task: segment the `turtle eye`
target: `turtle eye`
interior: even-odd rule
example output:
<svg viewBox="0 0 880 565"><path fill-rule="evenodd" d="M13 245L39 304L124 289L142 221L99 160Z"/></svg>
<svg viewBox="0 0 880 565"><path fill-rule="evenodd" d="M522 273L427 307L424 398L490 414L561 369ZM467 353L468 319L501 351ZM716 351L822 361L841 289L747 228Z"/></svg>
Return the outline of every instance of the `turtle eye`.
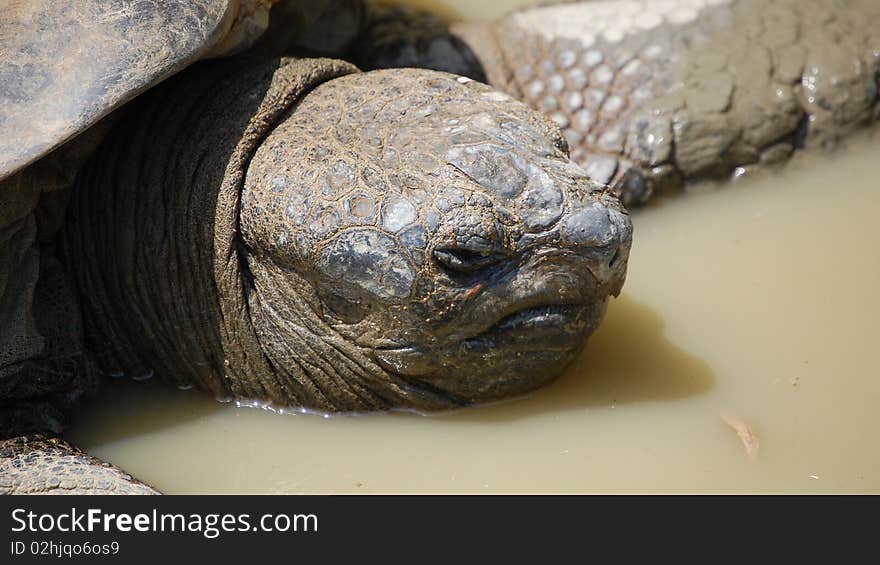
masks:
<svg viewBox="0 0 880 565"><path fill-rule="evenodd" d="M454 247L448 246L436 248L433 252L433 257L443 269L453 274L470 274L490 268L504 261L507 255L493 249L482 249L478 250L465 247Z"/></svg>

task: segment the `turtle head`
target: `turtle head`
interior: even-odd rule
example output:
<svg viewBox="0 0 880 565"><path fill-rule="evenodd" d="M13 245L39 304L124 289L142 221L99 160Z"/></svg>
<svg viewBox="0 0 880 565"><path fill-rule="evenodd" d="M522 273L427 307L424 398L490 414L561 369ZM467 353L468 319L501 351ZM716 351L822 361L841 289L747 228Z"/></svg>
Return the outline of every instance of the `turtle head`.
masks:
<svg viewBox="0 0 880 565"><path fill-rule="evenodd" d="M306 368L313 383L334 407L360 406L343 398L380 398L372 404L430 408L493 400L522 394L552 380L573 359L602 318L608 297L619 292L624 280L633 227L618 200L568 160L566 144L558 128L538 113L483 84L440 72L408 69L349 74L316 87L285 114L256 151L249 165L242 195L240 229L259 307L252 314L262 345L276 367L293 363ZM315 352L332 342L333 361ZM304 339L312 346L291 346ZM332 374L344 365L345 375Z"/></svg>

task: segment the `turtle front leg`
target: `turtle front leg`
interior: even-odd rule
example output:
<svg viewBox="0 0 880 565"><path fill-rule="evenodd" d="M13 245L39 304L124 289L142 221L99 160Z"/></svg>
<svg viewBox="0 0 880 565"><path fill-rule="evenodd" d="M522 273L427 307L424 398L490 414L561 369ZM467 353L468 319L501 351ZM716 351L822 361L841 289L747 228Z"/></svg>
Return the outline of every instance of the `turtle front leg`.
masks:
<svg viewBox="0 0 880 565"><path fill-rule="evenodd" d="M880 5L873 0L802 0L713 0L654 3L640 0L621 0L617 2L569 2L518 10L491 24L468 22L452 25L450 32L477 58L489 84L547 114L563 128L573 158L593 179L610 185L627 205L642 205L656 192L685 187L700 179L735 179L757 170L784 163L800 148L831 149L855 130L875 122L880 112L877 83L880 76ZM409 38L416 30L402 31L387 19L376 19L360 42L359 59L373 57L376 65L401 64L445 68L432 57L407 58L423 40ZM396 58L385 52L392 47L398 50ZM427 34L438 37L441 32L433 28ZM462 54L453 54L447 61L459 60Z"/></svg>
<svg viewBox="0 0 880 565"><path fill-rule="evenodd" d="M31 434L0 441L0 494L160 494L155 489L133 478L118 468L97 458L84 453L63 440L42 435Z"/></svg>

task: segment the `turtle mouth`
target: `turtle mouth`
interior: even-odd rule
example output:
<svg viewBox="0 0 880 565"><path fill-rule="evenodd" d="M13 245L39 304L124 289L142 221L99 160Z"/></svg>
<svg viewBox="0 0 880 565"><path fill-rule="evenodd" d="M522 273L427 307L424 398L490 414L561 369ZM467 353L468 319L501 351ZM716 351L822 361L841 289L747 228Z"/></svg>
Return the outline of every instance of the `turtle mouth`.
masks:
<svg viewBox="0 0 880 565"><path fill-rule="evenodd" d="M401 376L432 380L436 378L452 382L482 374L491 374L497 371L508 374L519 373L527 369L518 363L526 359L542 359L548 369L558 360L566 359L577 353L584 345L589 334L598 324L605 310L605 301L597 303L562 303L525 306L501 317L494 323L467 337L433 348L413 344L405 347L375 349L374 353L381 364Z"/></svg>
<svg viewBox="0 0 880 565"><path fill-rule="evenodd" d="M586 303L562 303L526 306L501 317L495 323L476 334L432 350L415 347L377 352L379 361L411 385L460 404L485 403L523 395L547 384L558 377L584 346L590 333L598 324L604 312L606 301Z"/></svg>
<svg viewBox="0 0 880 565"><path fill-rule="evenodd" d="M489 402L521 396L554 380L584 347L591 332L599 325L607 304L606 284L592 274L584 257L573 254L546 253L532 258L460 303L462 307L454 310L433 339L394 349L373 350L380 365L409 385L470 404Z"/></svg>
<svg viewBox="0 0 880 565"><path fill-rule="evenodd" d="M467 351L489 347L499 347L508 348L518 351L570 351L583 345L589 326L589 308L584 304L570 303L572 304L555 304L525 308L503 317L494 324L478 334L462 340L462 347Z"/></svg>

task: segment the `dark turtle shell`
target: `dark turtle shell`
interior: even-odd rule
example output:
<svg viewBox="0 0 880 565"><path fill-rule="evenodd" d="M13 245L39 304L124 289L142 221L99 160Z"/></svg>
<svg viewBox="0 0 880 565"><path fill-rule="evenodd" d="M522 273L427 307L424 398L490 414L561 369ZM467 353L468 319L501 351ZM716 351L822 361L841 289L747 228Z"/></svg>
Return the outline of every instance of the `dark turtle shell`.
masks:
<svg viewBox="0 0 880 565"><path fill-rule="evenodd" d="M122 104L168 76L202 57L229 32L239 12L238 0L137 0L123 3L116 0L13 0L0 13L0 180L33 162L84 130Z"/></svg>

